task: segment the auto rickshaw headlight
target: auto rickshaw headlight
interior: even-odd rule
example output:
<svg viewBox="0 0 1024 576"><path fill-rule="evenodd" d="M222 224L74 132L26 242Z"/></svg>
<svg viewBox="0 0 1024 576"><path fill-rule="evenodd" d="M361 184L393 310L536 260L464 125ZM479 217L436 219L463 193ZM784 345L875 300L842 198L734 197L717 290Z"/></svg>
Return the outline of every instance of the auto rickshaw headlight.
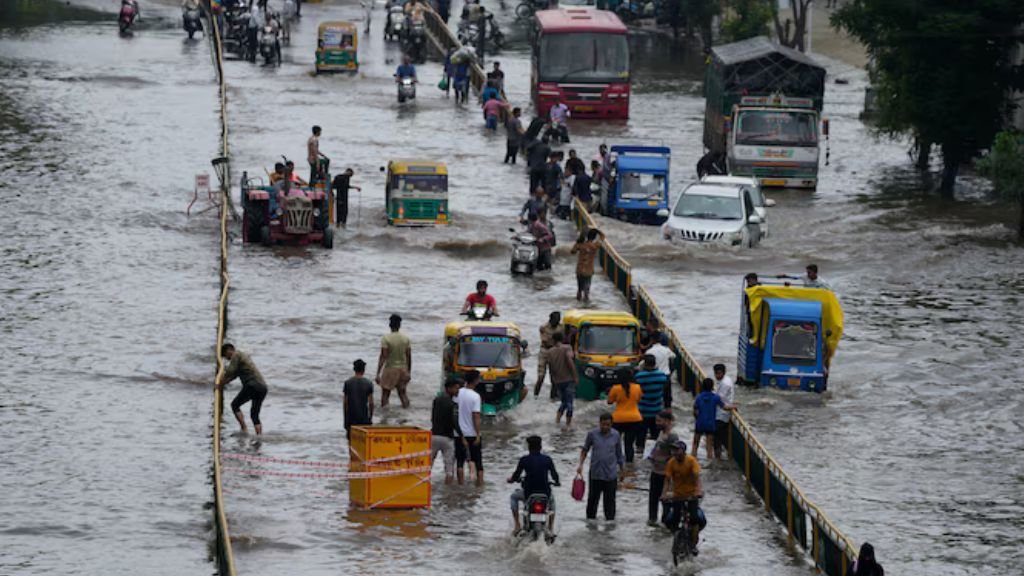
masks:
<svg viewBox="0 0 1024 576"><path fill-rule="evenodd" d="M587 367L584 371L584 375L588 377L589 378L593 378L595 374L595 371L593 367Z"/></svg>

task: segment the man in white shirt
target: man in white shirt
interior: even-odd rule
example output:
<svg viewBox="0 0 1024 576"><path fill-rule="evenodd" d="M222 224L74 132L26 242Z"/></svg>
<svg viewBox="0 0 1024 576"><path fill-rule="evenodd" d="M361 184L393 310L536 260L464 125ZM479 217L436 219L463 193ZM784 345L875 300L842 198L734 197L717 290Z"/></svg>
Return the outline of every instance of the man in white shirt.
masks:
<svg viewBox="0 0 1024 576"><path fill-rule="evenodd" d="M677 355L671 349L666 346L668 339L667 334L661 333L658 340L647 349L646 354L654 355L656 362L656 369L662 372L667 376L671 376L672 367L672 362L676 359Z"/></svg>
<svg viewBox="0 0 1024 576"><path fill-rule="evenodd" d="M456 460L457 480L460 485L464 483L464 465L469 459L471 476L475 466L476 483L479 487L483 482L482 445L481 440L481 411L482 403L480 395L475 390L479 382L480 373L474 369L465 373L465 385L459 392L456 398L456 402L458 409L458 422L461 438L456 441Z"/></svg>
<svg viewBox="0 0 1024 576"><path fill-rule="evenodd" d="M715 391L726 405L735 405L735 386L732 378L726 375L726 367L722 364L715 364L713 368L715 384ZM719 459L723 458L724 450L728 444L728 435L730 430L731 410L716 410L716 419L715 451Z"/></svg>

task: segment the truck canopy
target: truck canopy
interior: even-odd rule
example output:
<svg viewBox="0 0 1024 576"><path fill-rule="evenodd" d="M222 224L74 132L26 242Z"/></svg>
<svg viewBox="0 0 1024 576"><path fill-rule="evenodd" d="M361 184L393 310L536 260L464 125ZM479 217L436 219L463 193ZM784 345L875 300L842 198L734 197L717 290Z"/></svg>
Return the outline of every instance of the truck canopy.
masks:
<svg viewBox="0 0 1024 576"><path fill-rule="evenodd" d="M831 290L819 288L810 288L795 286L775 286L762 285L744 289L747 295L752 331L749 338L760 348L764 348L765 335L763 331L765 319L773 310L777 314L783 314L796 316L810 312L817 314L817 307L800 306L801 303L808 301L820 303L822 329L826 335L825 342L827 347L826 366L830 365L830 361L836 350L843 331L843 313L837 297Z"/></svg>
<svg viewBox="0 0 1024 576"><path fill-rule="evenodd" d="M826 70L808 56L796 50L773 43L767 37L761 36L738 42L717 46L711 49L711 61L707 69L706 88L709 104L712 98L719 101L721 114L729 114L732 106L740 102L742 96L767 96L777 93L790 97L812 99L814 110L822 110Z"/></svg>

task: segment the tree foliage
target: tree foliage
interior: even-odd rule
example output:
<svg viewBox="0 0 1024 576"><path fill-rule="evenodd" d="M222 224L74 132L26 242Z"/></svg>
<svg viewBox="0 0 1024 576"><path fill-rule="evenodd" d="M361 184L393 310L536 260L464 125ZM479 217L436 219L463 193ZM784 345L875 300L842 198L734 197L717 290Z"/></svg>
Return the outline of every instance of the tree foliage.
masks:
<svg viewBox="0 0 1024 576"><path fill-rule="evenodd" d="M1024 74L1011 63L1011 50L1020 39L1020 27L1024 21L1024 0L851 0L831 16L832 26L844 29L863 43L874 62L878 112L877 129L889 135L910 134L920 141L936 143L942 148L944 166L941 190L951 197L959 164L990 144L1007 119L1011 90L1024 88Z"/></svg>
<svg viewBox="0 0 1024 576"><path fill-rule="evenodd" d="M731 14L724 21L722 25L722 36L729 42L735 42L750 38L769 34L769 24L773 18L773 11L769 4L762 0L736 0L731 7Z"/></svg>
<svg viewBox="0 0 1024 576"><path fill-rule="evenodd" d="M988 155L977 162L977 166L982 174L991 178L996 191L1011 200L1017 203L1019 208L1018 233L1020 239L1024 241L1024 133L1006 131L998 134Z"/></svg>

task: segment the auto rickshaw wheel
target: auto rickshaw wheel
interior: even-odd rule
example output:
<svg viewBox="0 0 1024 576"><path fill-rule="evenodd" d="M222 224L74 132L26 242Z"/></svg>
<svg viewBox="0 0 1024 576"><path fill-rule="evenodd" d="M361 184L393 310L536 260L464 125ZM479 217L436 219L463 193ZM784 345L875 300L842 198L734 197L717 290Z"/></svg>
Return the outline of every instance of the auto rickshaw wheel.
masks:
<svg viewBox="0 0 1024 576"><path fill-rule="evenodd" d="M271 238L270 231L268 226L265 225L260 227L260 242L265 246L271 246Z"/></svg>

